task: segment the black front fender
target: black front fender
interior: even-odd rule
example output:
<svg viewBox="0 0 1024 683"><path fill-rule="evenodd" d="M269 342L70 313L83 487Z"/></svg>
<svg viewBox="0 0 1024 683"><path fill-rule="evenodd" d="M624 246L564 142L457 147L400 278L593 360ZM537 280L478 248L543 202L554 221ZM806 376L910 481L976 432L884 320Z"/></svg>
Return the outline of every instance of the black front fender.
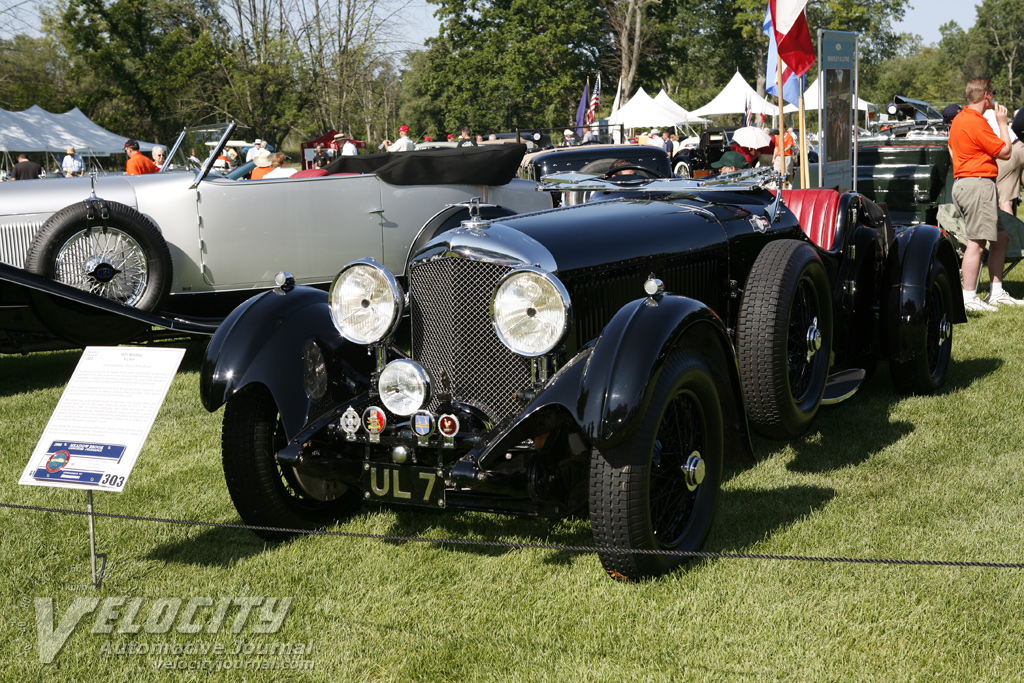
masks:
<svg viewBox="0 0 1024 683"><path fill-rule="evenodd" d="M704 304L696 300L676 295L663 295L634 301L623 307L603 330L588 361L579 396L577 414L584 432L598 449L616 446L632 437L647 408L656 382L670 351L679 348L693 349L706 361L713 374L723 407L723 415L726 421L727 451L749 456L751 452L746 418L742 405L738 366L728 333L720 318Z"/></svg>
<svg viewBox="0 0 1024 683"><path fill-rule="evenodd" d="M952 323L966 323L962 290L959 284L959 265L955 249L948 235L938 227L923 224L907 228L899 232L890 247L885 272L881 301L884 342L891 358L906 360L906 355L924 347L926 303L930 274L935 263L942 263L951 281L951 292L953 299Z"/></svg>
<svg viewBox="0 0 1024 683"><path fill-rule="evenodd" d="M215 411L233 395L251 383L261 383L269 389L280 412L286 435L294 435L308 419L311 405L303 385L302 353L305 342L311 338L318 343L328 360L344 357L362 358L367 355L364 349L344 340L331 321L327 303L327 293L310 287L298 286L286 292L276 289L249 299L234 310L219 328L207 348L201 372L200 388L203 405L209 411Z"/></svg>
<svg viewBox="0 0 1024 683"><path fill-rule="evenodd" d="M574 424L592 446L600 450L624 442L633 436L648 405L656 382L670 351L677 348L692 349L704 359L711 371L722 403L727 454L744 458L752 456L747 420L742 404L738 366L728 333L720 319L701 302L681 296L665 295L655 298L639 299L624 306L611 320L595 343L586 347L557 373L527 409L495 438L468 458L486 469L491 457L500 457L506 449L525 438L560 425Z"/></svg>

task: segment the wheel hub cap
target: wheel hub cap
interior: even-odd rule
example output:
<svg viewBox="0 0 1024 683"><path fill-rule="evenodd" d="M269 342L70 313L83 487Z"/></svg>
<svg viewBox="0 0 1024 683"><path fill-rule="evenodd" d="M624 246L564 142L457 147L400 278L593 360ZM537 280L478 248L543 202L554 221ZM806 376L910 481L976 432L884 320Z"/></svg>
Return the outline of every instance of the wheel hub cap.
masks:
<svg viewBox="0 0 1024 683"><path fill-rule="evenodd" d="M705 477L705 464L698 452L694 451L687 459L681 468L687 488L693 492L703 481Z"/></svg>
<svg viewBox="0 0 1024 683"><path fill-rule="evenodd" d="M938 327L939 339L939 344L940 346L951 337L952 327L945 315L944 315L941 320Z"/></svg>
<svg viewBox="0 0 1024 683"><path fill-rule="evenodd" d="M99 257L92 257L85 263L84 268L88 276L100 283L109 283L120 271L115 268L110 263Z"/></svg>
<svg viewBox="0 0 1024 683"><path fill-rule="evenodd" d="M822 337L820 329L818 327L818 320L816 316L812 321L807 331L806 337L807 345L807 361L810 362L812 358L822 345Z"/></svg>

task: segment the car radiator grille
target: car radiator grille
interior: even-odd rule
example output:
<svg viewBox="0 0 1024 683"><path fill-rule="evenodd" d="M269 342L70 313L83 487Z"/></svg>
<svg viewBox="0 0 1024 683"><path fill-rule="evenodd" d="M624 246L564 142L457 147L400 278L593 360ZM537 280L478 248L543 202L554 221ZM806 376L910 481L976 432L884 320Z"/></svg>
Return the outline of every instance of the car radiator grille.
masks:
<svg viewBox="0 0 1024 683"><path fill-rule="evenodd" d="M434 383L434 397L429 408L436 410L440 402L437 396L448 386L454 401L466 403L480 409L497 424L519 413L523 403L515 395L531 386L531 360L513 353L498 338L493 328L490 310L492 293L500 278L512 269L506 266L459 258L442 258L415 265L410 274L412 342L412 357L428 370Z"/></svg>
<svg viewBox="0 0 1024 683"><path fill-rule="evenodd" d="M39 222L28 222L10 223L0 227L0 262L20 268L24 266L25 257L33 238L43 223Z"/></svg>

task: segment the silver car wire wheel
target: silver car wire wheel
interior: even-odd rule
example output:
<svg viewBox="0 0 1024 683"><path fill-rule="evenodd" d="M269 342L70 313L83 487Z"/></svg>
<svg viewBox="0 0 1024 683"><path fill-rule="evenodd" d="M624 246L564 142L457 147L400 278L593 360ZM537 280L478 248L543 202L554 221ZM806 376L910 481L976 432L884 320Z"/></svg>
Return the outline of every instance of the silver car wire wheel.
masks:
<svg viewBox="0 0 1024 683"><path fill-rule="evenodd" d="M134 306L145 293L149 280L149 265L143 248L131 235L117 228L104 226L88 228L75 234L58 248L54 261L54 279L68 285L129 306Z"/></svg>

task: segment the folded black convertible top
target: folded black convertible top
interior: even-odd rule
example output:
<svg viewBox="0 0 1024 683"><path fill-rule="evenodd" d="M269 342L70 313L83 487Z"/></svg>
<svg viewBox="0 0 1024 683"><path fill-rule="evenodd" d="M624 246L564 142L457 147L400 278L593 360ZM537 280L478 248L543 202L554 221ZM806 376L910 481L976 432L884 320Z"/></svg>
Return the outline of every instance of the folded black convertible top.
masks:
<svg viewBox="0 0 1024 683"><path fill-rule="evenodd" d="M374 173L385 182L396 185L459 184L486 185L505 185L516 176L522 159L526 152L526 144L507 144L419 150L414 151L338 157L324 168L329 174L342 173Z"/></svg>

